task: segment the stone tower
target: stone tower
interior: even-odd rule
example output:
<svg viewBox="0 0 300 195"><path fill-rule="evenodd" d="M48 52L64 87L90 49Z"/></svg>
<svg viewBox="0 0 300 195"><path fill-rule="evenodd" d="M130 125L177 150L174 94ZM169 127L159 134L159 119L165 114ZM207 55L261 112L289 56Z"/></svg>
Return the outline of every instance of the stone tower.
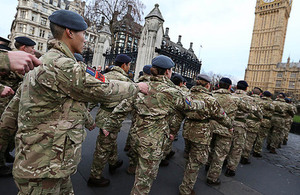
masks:
<svg viewBox="0 0 300 195"><path fill-rule="evenodd" d="M257 0L255 11L255 19L251 45L247 69L246 68L245 75L245 79L249 85L249 89L252 89L254 87L259 87L264 90L268 90L273 93L275 89L276 72L274 70L276 69L276 65L282 61L282 57L283 53L286 34L288 22L290 15L292 4L292 0Z"/></svg>
<svg viewBox="0 0 300 195"><path fill-rule="evenodd" d="M159 5L155 3L155 6L153 10L145 17L145 22L139 42L138 49L138 54L136 64L135 74L135 78L133 79L137 80L138 78L139 73L143 68L144 65L151 64L152 59L154 58L156 54L155 51L155 47L160 48L162 41L164 33L163 30L163 24L164 20L161 13L159 9Z"/></svg>

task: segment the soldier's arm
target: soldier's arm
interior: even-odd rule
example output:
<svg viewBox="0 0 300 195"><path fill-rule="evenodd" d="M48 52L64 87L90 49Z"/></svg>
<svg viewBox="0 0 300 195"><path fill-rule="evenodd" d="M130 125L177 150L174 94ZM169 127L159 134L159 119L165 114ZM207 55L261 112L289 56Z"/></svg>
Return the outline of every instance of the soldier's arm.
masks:
<svg viewBox="0 0 300 195"><path fill-rule="evenodd" d="M20 89L19 87L14 97L13 98L9 103L5 109L1 117L0 128L0 148L7 145L11 137L14 136L14 135L18 129L17 122L19 108L20 94Z"/></svg>
<svg viewBox="0 0 300 195"><path fill-rule="evenodd" d="M46 71L42 74L38 76L39 83L43 84L48 87L48 83L52 84L53 83L61 90L66 94L72 98L78 101L99 103L113 102L117 102L134 95L139 91L137 84L119 81L106 81L104 82L99 80L87 72L82 65L76 63L72 60L61 59L62 61L58 60L57 64L64 64L63 69L55 68L53 67L54 71ZM53 86L54 91L56 86ZM55 72L55 75L52 73Z"/></svg>
<svg viewBox="0 0 300 195"><path fill-rule="evenodd" d="M8 72L10 70L10 66L9 59L7 53L8 52L0 51L0 72Z"/></svg>
<svg viewBox="0 0 300 195"><path fill-rule="evenodd" d="M133 109L133 105L136 98L136 96L133 96L133 97L126 99L123 100L120 104L115 107L112 113L108 119L105 123L103 127L103 129L104 129L109 132L113 132L117 133L120 129L122 125L122 123L126 118L126 117Z"/></svg>
<svg viewBox="0 0 300 195"><path fill-rule="evenodd" d="M2 93L5 87L4 85L0 84L0 93Z"/></svg>
<svg viewBox="0 0 300 195"><path fill-rule="evenodd" d="M232 129L233 127L233 121L227 115L224 110L217 101L213 101L209 108L210 112L210 116L216 121L223 126L227 127L228 129Z"/></svg>
<svg viewBox="0 0 300 195"><path fill-rule="evenodd" d="M253 103L252 108L253 113L260 121L263 117L263 113L260 107L258 106L260 105L254 105Z"/></svg>
<svg viewBox="0 0 300 195"><path fill-rule="evenodd" d="M94 119L90 113L91 112L86 111L85 113L86 117L85 128L90 129L88 130L93 130L95 127L95 123Z"/></svg>
<svg viewBox="0 0 300 195"><path fill-rule="evenodd" d="M180 128L182 122L184 118L180 114L176 112L177 113L175 113L170 116L169 123L170 133L174 135L178 135L177 134Z"/></svg>

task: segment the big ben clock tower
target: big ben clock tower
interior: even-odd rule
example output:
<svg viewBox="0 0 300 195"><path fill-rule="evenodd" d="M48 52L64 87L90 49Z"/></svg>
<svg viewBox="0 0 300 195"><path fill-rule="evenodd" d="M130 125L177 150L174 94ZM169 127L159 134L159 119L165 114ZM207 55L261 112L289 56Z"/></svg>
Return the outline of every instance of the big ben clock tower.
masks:
<svg viewBox="0 0 300 195"><path fill-rule="evenodd" d="M275 89L275 71L276 65L282 61L283 52L286 34L288 21L290 15L292 4L292 0L257 0L255 11L255 19L251 45L247 69L246 68L245 75L245 79L249 85L249 89L252 89L254 87L259 87L264 90L268 90L273 93Z"/></svg>

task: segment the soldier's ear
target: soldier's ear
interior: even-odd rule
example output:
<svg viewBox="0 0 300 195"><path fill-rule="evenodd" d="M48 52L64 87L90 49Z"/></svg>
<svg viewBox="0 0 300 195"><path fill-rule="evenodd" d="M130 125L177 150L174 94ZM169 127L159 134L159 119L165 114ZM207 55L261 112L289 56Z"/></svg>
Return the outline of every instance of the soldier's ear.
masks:
<svg viewBox="0 0 300 195"><path fill-rule="evenodd" d="M73 33L70 29L66 28L66 33L69 38L73 39Z"/></svg>

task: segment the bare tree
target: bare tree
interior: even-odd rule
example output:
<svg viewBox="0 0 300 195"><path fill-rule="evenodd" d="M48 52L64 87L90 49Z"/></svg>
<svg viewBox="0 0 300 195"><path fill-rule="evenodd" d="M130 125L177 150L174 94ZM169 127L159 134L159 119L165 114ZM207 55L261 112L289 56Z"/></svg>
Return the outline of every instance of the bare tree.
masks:
<svg viewBox="0 0 300 195"><path fill-rule="evenodd" d="M114 37L117 21L121 19L127 14L130 12L130 13L134 21L135 22L139 23L142 21L142 17L144 13L143 10L145 9L145 5L139 0L91 0L87 2L87 4L86 9L84 17L89 26L94 25L99 28L101 28L103 24L102 16L106 20L109 25L111 33L112 33L112 46L114 46Z"/></svg>

